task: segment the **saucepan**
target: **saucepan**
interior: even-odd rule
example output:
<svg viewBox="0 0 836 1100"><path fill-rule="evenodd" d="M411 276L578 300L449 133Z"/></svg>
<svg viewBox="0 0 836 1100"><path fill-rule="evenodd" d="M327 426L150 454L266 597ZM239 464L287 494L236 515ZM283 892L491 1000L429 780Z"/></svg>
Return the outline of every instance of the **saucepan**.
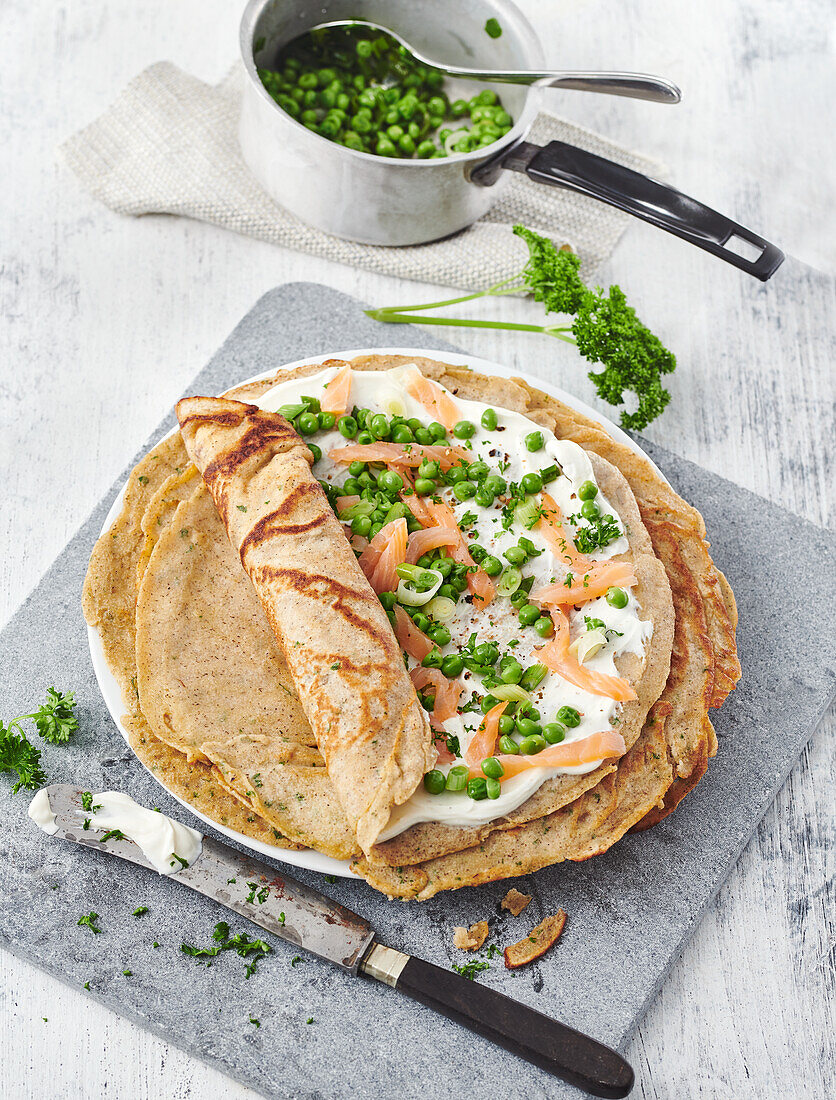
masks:
<svg viewBox="0 0 836 1100"><path fill-rule="evenodd" d="M507 0L249 0L241 22L240 44L246 75L239 132L242 154L253 175L278 203L307 224L341 238L374 245L397 246L422 244L451 235L487 214L509 182L511 171L523 172L534 181L586 194L671 232L760 279L767 280L785 259L782 252L763 238L677 190L559 140L541 147L525 139L545 96L556 94L522 85L479 83L497 91L516 124L499 140L481 149L428 160L387 158L339 145L305 127L278 106L262 85L257 68L270 68L282 47L318 24L340 20L363 19L390 28L421 52L443 64L473 68L542 70L546 62L540 42L524 15ZM485 34L485 22L498 19L503 33L494 39Z"/></svg>

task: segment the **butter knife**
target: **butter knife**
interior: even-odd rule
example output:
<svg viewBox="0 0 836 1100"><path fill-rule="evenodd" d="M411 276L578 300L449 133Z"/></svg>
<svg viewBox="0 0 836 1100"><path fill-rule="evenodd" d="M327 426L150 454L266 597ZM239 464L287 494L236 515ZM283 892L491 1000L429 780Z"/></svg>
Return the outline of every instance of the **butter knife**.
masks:
<svg viewBox="0 0 836 1100"><path fill-rule="evenodd" d="M573 1029L472 980L377 942L375 931L366 919L264 862L257 860L209 837L204 837L198 858L169 876L227 907L276 936L340 967L349 974L377 980L450 1018L496 1044L577 1087L597 1096L615 1098L627 1096L635 1078L630 1065L614 1050ZM45 788L54 819L53 835L154 870L137 843L117 836L102 841L102 832L82 826L90 814L82 808L82 789L58 783ZM240 882L259 882L270 889L263 902L230 887Z"/></svg>

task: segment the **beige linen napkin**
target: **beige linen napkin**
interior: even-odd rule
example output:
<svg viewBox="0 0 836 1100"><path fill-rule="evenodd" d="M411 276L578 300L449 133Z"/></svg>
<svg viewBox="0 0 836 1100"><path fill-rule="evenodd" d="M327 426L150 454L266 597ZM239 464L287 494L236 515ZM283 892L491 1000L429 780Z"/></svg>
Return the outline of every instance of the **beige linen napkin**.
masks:
<svg viewBox="0 0 836 1100"><path fill-rule="evenodd" d="M159 62L137 76L102 116L66 141L60 151L83 185L102 203L122 214L168 213L202 220L272 243L385 274L460 287L487 286L518 271L527 255L525 245L511 234L510 227L518 221L561 242L570 242L581 257L586 278L609 256L630 219L625 214L585 196L533 183L517 172L489 215L453 237L421 246L381 247L345 241L309 227L275 203L254 179L241 158L237 133L244 69L238 64L218 86L204 83L168 62ZM552 115L539 113L528 137L537 144L559 139L657 177L664 173L660 164Z"/></svg>

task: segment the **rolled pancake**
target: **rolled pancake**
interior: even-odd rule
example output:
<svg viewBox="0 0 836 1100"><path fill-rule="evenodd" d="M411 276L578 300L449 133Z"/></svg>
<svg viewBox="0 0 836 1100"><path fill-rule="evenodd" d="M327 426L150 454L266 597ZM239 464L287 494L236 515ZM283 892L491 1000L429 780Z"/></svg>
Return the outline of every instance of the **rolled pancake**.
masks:
<svg viewBox="0 0 836 1100"><path fill-rule="evenodd" d="M260 603L232 547L207 488L201 483L190 498L181 502L156 542L138 592L136 645L138 684L143 713L158 738L191 759L213 763L227 788L243 796L260 816L289 838L342 860L356 853L357 844L326 771L287 668Z"/></svg>
<svg viewBox="0 0 836 1100"><path fill-rule="evenodd" d="M201 472L232 543L268 616L339 798L362 849L368 851L388 821L393 807L407 801L436 759L429 720L418 699L384 609L359 566L341 526L311 471L313 456L285 418L235 400L197 397L181 400L176 408L186 449Z"/></svg>

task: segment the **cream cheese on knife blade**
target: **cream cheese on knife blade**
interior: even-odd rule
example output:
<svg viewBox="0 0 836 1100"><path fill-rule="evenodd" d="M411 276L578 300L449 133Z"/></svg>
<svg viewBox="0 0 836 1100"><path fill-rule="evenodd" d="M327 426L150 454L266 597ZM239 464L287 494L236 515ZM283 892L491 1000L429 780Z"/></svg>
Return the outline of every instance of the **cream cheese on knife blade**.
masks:
<svg viewBox="0 0 836 1100"><path fill-rule="evenodd" d="M557 464L563 473L545 487L560 508L567 530L573 536L587 524L584 520L574 526L567 519L581 511L577 491L584 482L596 483L588 453L570 440L558 440L554 434L521 414L498 407L496 429L482 427L482 414L491 406L453 396L462 416L476 427L466 444L475 460L481 459L510 483ZM584 774L597 768L601 760L573 767L536 767L502 781L500 797L476 801L463 792L430 793L422 785L403 806L396 807L380 840L387 840L420 821L434 821L455 827L485 824L519 807L549 778L559 774ZM507 599L499 598L482 610L460 599L450 620L444 622L452 641L441 648L444 655L461 651L475 632L479 643L494 642L502 653L511 653L524 668L538 662L537 651L548 640L529 628L523 628ZM503 554L524 534L541 553L525 562L525 576L534 576L533 589L564 579L568 567L556 559L547 541L535 530L523 530L517 522L505 531L498 507L481 507L472 499L457 501L450 486L440 487L438 495L450 505L461 528L464 515L470 513L468 542L476 542L506 564ZM582 663L590 670L618 676L614 658L627 651L641 656L652 634L652 623L639 619L639 604L628 589L625 607L612 607L602 595L571 614L570 635L573 641L587 632L586 618L602 620L606 644ZM579 711L580 723L566 730L564 744L616 726L622 704L572 685L553 671L530 694L543 723L553 722L559 708L569 706ZM418 368L408 364L383 372L352 371L350 406L419 420L426 426L433 418L426 407L408 392L404 383ZM304 395L321 398L339 368L331 367L304 378L295 378L274 387L253 402L270 412L300 401ZM466 710L471 698L486 692L476 675L466 670L460 676L465 685L458 709L466 711L445 722L446 734L457 738L462 758L483 717L480 709ZM342 485L348 476L347 467L329 460L329 452L353 442L335 430L317 432L312 438L323 454L314 465L315 476L329 484ZM599 489L595 499L602 515L614 516L621 534L591 555L593 561L604 561L629 550L620 519ZM533 431L543 433L543 447L530 451L525 440ZM437 765L446 774L454 765ZM410 670L419 663L409 658Z"/></svg>
<svg viewBox="0 0 836 1100"><path fill-rule="evenodd" d="M88 828L105 832L117 830L136 844L158 872L164 875L173 874L194 862L202 850L202 833L183 825L160 812L143 807L126 794L114 791L107 791L92 795L92 807ZM42 789L32 798L27 815L50 836L57 832L55 816L51 809L47 789Z"/></svg>

